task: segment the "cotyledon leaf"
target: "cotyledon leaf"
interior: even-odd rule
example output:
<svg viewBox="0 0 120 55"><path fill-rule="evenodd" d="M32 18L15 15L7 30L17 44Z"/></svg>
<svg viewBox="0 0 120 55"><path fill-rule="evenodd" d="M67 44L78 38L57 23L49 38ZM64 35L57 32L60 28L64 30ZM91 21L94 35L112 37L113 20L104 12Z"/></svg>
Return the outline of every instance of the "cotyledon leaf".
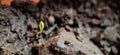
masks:
<svg viewBox="0 0 120 55"><path fill-rule="evenodd" d="M42 33L44 28L44 24L43 21L40 21L39 25L40 33Z"/></svg>

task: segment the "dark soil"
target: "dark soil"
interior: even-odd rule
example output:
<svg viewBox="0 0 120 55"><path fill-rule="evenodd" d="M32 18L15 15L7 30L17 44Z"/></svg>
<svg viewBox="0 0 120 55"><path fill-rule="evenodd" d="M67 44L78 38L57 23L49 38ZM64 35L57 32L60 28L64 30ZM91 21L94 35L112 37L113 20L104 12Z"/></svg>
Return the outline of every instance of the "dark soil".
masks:
<svg viewBox="0 0 120 55"><path fill-rule="evenodd" d="M65 28L66 31L74 33L75 36L81 35L81 34L77 32L77 29L84 35L91 41L88 42L93 42L93 46L94 45L101 51L103 55L119 55L120 53L120 5L120 0L41 0L38 4L28 1L24 3L23 4L22 0L14 0L11 4L11 6L0 5L0 55L45 55L49 55L49 53L52 55L89 55L85 53L83 53L84 51L79 50L81 51L76 52L73 50L69 50L69 54L66 49L55 46L58 44L55 44L58 39L57 40L55 36L59 36L58 31L61 28ZM44 22L45 26L43 33L42 33L37 36L36 36L39 31L38 25L41 20ZM65 41L65 44L69 44L69 42ZM77 36L76 39L79 39ZM91 55L95 55L97 54L93 54ZM49 41L52 40L53 38L53 41ZM50 44L47 43L52 43ZM84 48L84 43L83 46ZM55 42L54 40L55 38Z"/></svg>

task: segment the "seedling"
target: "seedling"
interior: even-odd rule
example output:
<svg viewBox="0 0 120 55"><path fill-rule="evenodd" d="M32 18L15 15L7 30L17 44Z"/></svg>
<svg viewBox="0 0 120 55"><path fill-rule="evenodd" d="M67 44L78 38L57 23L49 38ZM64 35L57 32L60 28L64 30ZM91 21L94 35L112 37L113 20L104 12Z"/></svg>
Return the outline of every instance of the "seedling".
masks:
<svg viewBox="0 0 120 55"><path fill-rule="evenodd" d="M44 28L44 24L43 21L40 21L39 26L40 33L42 33Z"/></svg>
<svg viewBox="0 0 120 55"><path fill-rule="evenodd" d="M44 24L43 21L40 21L38 27L39 25L39 30L41 30L37 33L36 37L37 36L42 33L44 28Z"/></svg>

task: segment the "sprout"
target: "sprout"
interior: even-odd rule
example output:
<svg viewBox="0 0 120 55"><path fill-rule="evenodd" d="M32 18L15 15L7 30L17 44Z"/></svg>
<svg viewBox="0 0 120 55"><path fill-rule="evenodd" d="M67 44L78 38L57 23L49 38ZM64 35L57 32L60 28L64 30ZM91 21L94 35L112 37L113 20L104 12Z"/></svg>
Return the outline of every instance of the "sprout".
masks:
<svg viewBox="0 0 120 55"><path fill-rule="evenodd" d="M43 21L40 21L39 26L39 30L41 31L37 32L36 37L38 37L38 35L42 33L44 28L44 24Z"/></svg>
<svg viewBox="0 0 120 55"><path fill-rule="evenodd" d="M40 21L39 26L40 33L42 33L44 28L44 24L43 21Z"/></svg>

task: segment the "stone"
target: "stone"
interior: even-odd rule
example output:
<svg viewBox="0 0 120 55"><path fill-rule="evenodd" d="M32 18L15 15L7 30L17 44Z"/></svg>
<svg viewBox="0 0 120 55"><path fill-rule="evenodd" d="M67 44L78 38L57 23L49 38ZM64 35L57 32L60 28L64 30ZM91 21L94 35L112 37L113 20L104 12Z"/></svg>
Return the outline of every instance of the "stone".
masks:
<svg viewBox="0 0 120 55"><path fill-rule="evenodd" d="M76 36L80 38L78 39L76 39L76 37L73 32L69 32L64 29L65 28L61 28L58 30L58 34L54 36L45 42L40 45L39 47L33 49L36 49L38 54L39 55L47 55L45 54L50 55L55 54L55 55L59 54L64 55L68 55L66 54L70 55L74 55L76 51L77 52L81 52L81 53L77 53L77 54L81 54L82 53L82 54L89 55L103 55L103 54L98 48L98 47L93 44L89 39L90 38L85 37L85 36L80 34L79 36Z"/></svg>
<svg viewBox="0 0 120 55"><path fill-rule="evenodd" d="M49 23L52 24L54 24L55 20L54 16L50 15L52 16L49 16L49 18L47 18Z"/></svg>
<svg viewBox="0 0 120 55"><path fill-rule="evenodd" d="M104 31L105 38L104 36L104 38L109 40L110 41L114 42L118 42L117 37L118 34L115 26L111 27L107 27Z"/></svg>

